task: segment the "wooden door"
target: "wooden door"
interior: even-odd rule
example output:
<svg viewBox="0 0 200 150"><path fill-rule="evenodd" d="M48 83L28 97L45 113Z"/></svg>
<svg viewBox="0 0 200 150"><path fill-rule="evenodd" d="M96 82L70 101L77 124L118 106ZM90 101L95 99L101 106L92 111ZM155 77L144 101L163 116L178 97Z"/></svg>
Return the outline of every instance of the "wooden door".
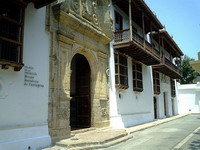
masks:
<svg viewBox="0 0 200 150"><path fill-rule="evenodd" d="M164 113L166 117L167 115L167 108L166 97L166 93L165 92L163 93L164 99Z"/></svg>
<svg viewBox="0 0 200 150"><path fill-rule="evenodd" d="M171 100L172 106L172 115L175 115L174 104L174 99Z"/></svg>
<svg viewBox="0 0 200 150"><path fill-rule="evenodd" d="M77 126L81 128L90 127L91 125L91 112L90 95L90 68L88 63L85 57L81 57L81 58L77 60L76 71L77 72L76 77L76 99L77 105Z"/></svg>
<svg viewBox="0 0 200 150"><path fill-rule="evenodd" d="M154 118L157 119L157 100L155 96L154 99Z"/></svg>
<svg viewBox="0 0 200 150"><path fill-rule="evenodd" d="M82 55L80 55L78 54L75 59L74 63L75 63L74 68L72 68L72 71L76 72L75 74L71 74L75 76L75 80L74 84L76 92L72 95L72 99L70 103L70 125L73 131L73 129L76 129L87 128L91 126L91 112L90 93L90 73L91 73L89 64L86 58Z"/></svg>

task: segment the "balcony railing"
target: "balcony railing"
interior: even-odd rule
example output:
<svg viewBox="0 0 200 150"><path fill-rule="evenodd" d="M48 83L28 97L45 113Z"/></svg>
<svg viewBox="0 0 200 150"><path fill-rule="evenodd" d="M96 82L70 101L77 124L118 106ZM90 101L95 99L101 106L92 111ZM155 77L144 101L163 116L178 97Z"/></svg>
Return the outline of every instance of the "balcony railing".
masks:
<svg viewBox="0 0 200 150"><path fill-rule="evenodd" d="M175 65L169 60L166 58L164 58L164 64L171 68L172 69L177 73L182 76L182 71Z"/></svg>
<svg viewBox="0 0 200 150"><path fill-rule="evenodd" d="M146 50L150 52L151 53L155 54L156 56L160 58L160 52L141 36L138 33L134 32L132 34L132 40L141 46ZM131 41L130 38L130 30L128 29L124 30L121 30L114 33L115 34L114 38L115 36L114 40L115 44L118 44L127 42Z"/></svg>
<svg viewBox="0 0 200 150"><path fill-rule="evenodd" d="M114 39L115 43L123 42L127 42L130 41L130 33L129 29L125 29L127 30L122 30L115 32L115 38Z"/></svg>

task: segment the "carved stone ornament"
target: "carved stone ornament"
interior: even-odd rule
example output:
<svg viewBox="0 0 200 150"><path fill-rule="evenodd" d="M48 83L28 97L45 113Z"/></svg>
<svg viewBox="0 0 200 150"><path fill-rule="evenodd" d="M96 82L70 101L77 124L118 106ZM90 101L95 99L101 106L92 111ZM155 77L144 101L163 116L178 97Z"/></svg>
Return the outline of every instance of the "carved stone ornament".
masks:
<svg viewBox="0 0 200 150"><path fill-rule="evenodd" d="M97 5L94 1L92 4L93 8L93 23L96 25L98 25L97 10Z"/></svg>
<svg viewBox="0 0 200 150"><path fill-rule="evenodd" d="M90 0L82 0L82 8L83 6L82 12L82 16L86 19L90 21L92 20L92 1Z"/></svg>
<svg viewBox="0 0 200 150"><path fill-rule="evenodd" d="M97 9L97 4L96 0L95 1L93 0L82 0L82 16L89 21L90 21L96 25L98 25Z"/></svg>
<svg viewBox="0 0 200 150"><path fill-rule="evenodd" d="M77 13L81 12L80 11L80 7L79 0L72 0L71 3L71 9Z"/></svg>

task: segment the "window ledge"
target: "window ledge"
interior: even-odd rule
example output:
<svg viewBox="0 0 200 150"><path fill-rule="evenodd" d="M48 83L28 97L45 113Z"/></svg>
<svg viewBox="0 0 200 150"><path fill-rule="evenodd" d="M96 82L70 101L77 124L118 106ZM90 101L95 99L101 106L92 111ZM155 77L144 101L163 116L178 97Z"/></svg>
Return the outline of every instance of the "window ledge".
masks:
<svg viewBox="0 0 200 150"><path fill-rule="evenodd" d="M155 95L159 95L161 93L159 92L154 92Z"/></svg>
<svg viewBox="0 0 200 150"><path fill-rule="evenodd" d="M20 71L24 65L23 63L13 62L15 61L10 61L2 59L0 59L0 64L2 67L0 68L4 69L8 69L10 67L14 67L14 71Z"/></svg>
<svg viewBox="0 0 200 150"><path fill-rule="evenodd" d="M144 90L140 88L133 88L133 91L140 92L142 92Z"/></svg>
<svg viewBox="0 0 200 150"><path fill-rule="evenodd" d="M119 89L128 89L130 87L126 85L115 84L117 85L115 86Z"/></svg>

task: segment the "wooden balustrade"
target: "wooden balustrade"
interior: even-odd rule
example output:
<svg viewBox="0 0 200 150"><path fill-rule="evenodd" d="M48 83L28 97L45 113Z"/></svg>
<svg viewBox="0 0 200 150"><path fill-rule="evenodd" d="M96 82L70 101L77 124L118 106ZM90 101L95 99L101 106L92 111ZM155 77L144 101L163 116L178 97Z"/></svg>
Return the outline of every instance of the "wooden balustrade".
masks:
<svg viewBox="0 0 200 150"><path fill-rule="evenodd" d="M138 34L135 32L133 32L133 40L137 42L139 44L144 47L144 41L143 37L142 37Z"/></svg>
<svg viewBox="0 0 200 150"><path fill-rule="evenodd" d="M130 41L130 30L128 29L124 30L121 30L114 33L115 35L115 40L114 38L115 43L121 42L125 42Z"/></svg>
<svg viewBox="0 0 200 150"><path fill-rule="evenodd" d="M175 65L169 60L166 58L164 60L164 64L171 68L172 69L177 73L181 75L182 75L182 71Z"/></svg>
<svg viewBox="0 0 200 150"><path fill-rule="evenodd" d="M138 33L134 32L132 33L132 37L133 35L132 40L141 46L146 50L155 55L157 56L155 57L160 57L160 54L159 50L156 49L148 42L141 36ZM114 35L115 38L114 39L115 44L119 43L128 42L130 41L130 30L128 29L124 30L121 30L114 33L115 37Z"/></svg>

